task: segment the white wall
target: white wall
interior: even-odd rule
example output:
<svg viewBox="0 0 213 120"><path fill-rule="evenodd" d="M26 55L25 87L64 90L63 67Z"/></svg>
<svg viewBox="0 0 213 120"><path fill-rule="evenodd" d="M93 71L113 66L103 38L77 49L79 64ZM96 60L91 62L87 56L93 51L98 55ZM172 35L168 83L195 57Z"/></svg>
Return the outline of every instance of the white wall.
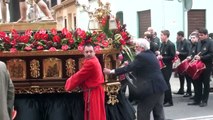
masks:
<svg viewBox="0 0 213 120"><path fill-rule="evenodd" d="M160 31L164 29L168 29L170 32L170 40L174 42L176 41L176 33L181 30L186 32L185 33L187 37L187 29L188 31L187 24L187 12L183 10L183 6L182 1L184 0L130 0L104 0L104 2L107 1L111 3L111 12L115 16L117 11L123 11L123 23L127 25L127 29L130 33L132 35L135 37L139 37L138 28L138 23L137 12L140 11L147 10L151 9L151 24L152 26L156 31L159 37L160 35ZM209 31L210 32L208 33L213 32L213 21L213 16L211 12L213 11L213 7L211 7L213 4L213 0L193 0L193 4L192 9L206 9L206 27ZM85 20L89 18L88 17L85 13L84 17L79 17L79 19L77 20L84 21L83 23L81 22L80 21L78 25L82 27L80 28L85 28L85 27L88 23L86 24Z"/></svg>
<svg viewBox="0 0 213 120"><path fill-rule="evenodd" d="M151 24L153 28L157 31L158 36L160 36L160 31L164 29L168 29L171 33L170 39L173 41L176 41L176 33L180 30L184 30L183 21L183 16L182 3L181 3L176 0L172 1L158 0L131 0L131 3L129 1L119 0L111 0L112 8L112 10L114 14L118 11L123 11L124 19L124 24L127 24L127 29L133 36L137 37L139 36L138 29L138 23L137 12L140 11L147 10L151 9Z"/></svg>

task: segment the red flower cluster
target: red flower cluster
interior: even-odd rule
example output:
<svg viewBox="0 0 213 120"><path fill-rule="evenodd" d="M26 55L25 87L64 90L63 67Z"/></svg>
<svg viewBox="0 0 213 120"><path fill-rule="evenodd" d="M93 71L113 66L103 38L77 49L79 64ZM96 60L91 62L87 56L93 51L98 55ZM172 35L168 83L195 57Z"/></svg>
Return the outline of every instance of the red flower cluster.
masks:
<svg viewBox="0 0 213 120"><path fill-rule="evenodd" d="M70 31L65 28L60 31L55 30L57 29L51 29L50 31L44 30L46 29L41 29L35 32L31 30L27 30L23 33L19 33L15 30L14 29L9 33L1 32L0 30L0 51L8 51L12 52L19 51L26 51L47 50L54 51L59 50L68 50L77 49L81 51L85 43L90 43L94 45L96 51L98 51L102 49L103 48L107 48L109 44L108 38L104 32L100 32L92 31L94 32L89 31L85 31L78 28L74 31ZM120 42L116 42L115 44L116 48L120 48L121 45L125 45L127 40L129 40L129 35L128 33L124 31L120 31L120 33L117 32L116 34L120 34L121 35ZM113 35L112 38L113 40Z"/></svg>

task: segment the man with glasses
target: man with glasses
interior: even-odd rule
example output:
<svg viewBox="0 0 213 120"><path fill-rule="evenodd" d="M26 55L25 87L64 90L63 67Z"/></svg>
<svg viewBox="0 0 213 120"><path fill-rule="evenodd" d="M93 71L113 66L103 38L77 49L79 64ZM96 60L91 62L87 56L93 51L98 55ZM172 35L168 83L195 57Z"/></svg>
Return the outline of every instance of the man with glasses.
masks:
<svg viewBox="0 0 213 120"><path fill-rule="evenodd" d="M154 119L157 120L165 120L164 109L163 110L164 93L167 88L168 88L164 79L162 73L160 69L160 66L155 54L150 50L150 43L145 39L138 39L134 41L135 43L135 48L136 56L134 60L126 66L112 70L108 69L109 68L104 68L104 73L107 74L112 74L119 75L130 72L133 72L136 78L134 82L136 87L133 89L135 93L136 97L138 101L137 112L137 120L150 120L150 115L152 111L153 113Z"/></svg>

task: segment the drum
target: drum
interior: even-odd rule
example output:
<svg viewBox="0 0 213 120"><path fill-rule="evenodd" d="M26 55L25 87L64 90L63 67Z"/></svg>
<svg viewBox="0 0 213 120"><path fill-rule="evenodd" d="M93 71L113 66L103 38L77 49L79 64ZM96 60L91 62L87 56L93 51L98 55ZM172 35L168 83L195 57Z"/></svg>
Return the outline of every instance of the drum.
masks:
<svg viewBox="0 0 213 120"><path fill-rule="evenodd" d="M187 74L194 80L197 80L206 67L204 63L202 61L198 60L193 60L193 61L189 63L189 66L187 70Z"/></svg>
<svg viewBox="0 0 213 120"><path fill-rule="evenodd" d="M177 68L181 63L181 62L178 56L176 55L172 62L173 62L172 68L174 69L172 70L176 70Z"/></svg>
<svg viewBox="0 0 213 120"><path fill-rule="evenodd" d="M163 61L164 60L160 59L159 60L160 69L162 69L166 67L166 66Z"/></svg>
<svg viewBox="0 0 213 120"><path fill-rule="evenodd" d="M179 66L177 68L177 72L181 74L185 74L189 66L189 64L191 60L187 59L186 59L184 60L183 60Z"/></svg>

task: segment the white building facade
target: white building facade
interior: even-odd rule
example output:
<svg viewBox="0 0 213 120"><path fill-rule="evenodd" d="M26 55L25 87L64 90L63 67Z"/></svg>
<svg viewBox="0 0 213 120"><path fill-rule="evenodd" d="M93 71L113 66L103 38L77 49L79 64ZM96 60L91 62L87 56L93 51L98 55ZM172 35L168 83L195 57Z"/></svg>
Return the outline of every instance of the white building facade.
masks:
<svg viewBox="0 0 213 120"><path fill-rule="evenodd" d="M185 9L184 4L187 0L130 0L132 1L126 0L101 0L104 2L110 2L111 6L111 12L114 16L118 12L123 12L123 23L127 25L127 29L129 33L135 37L141 37L145 29L150 26L154 28L159 37L161 30L166 29L170 31L170 40L174 42L176 41L176 33L179 31L184 31L186 38L191 30L198 28L202 26L207 28L209 32L213 32L213 28L211 27L213 23L213 17L210 12L213 11L213 0L192 0L192 6L190 12ZM88 14L82 11L83 10L78 6L76 16L77 22L77 26L84 29L88 29L88 23L89 19ZM90 0L87 6L90 6L91 8L96 1L94 0ZM144 10L146 15L147 10L148 12L148 20L143 14ZM141 17L143 18L141 21Z"/></svg>

